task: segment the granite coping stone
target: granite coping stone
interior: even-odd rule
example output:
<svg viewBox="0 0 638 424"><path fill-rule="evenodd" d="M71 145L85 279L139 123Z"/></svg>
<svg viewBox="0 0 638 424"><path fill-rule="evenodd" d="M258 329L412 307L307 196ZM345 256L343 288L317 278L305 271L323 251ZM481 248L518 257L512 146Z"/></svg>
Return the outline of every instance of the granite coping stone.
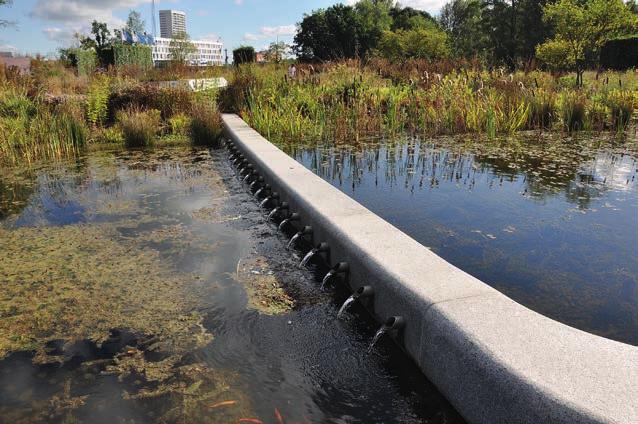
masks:
<svg viewBox="0 0 638 424"><path fill-rule="evenodd" d="M345 261L351 264L350 285L353 290L365 284L375 287L375 297L371 309L381 322L393 315L402 315L407 321L399 341L427 376L469 422L486 423L588 423L638 423L638 348L610 340L575 329L534 312L510 299L486 284L450 264L304 167L261 136L236 115L222 115L226 134L280 196L302 215L303 225L313 225L315 243L327 241L331 247L329 259L331 263Z"/></svg>

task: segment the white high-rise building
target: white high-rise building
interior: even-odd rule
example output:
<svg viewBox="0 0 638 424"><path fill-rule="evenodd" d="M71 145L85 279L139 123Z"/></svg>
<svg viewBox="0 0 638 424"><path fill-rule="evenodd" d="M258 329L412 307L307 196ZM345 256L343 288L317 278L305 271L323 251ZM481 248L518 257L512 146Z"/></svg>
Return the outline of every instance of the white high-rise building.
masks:
<svg viewBox="0 0 638 424"><path fill-rule="evenodd" d="M171 41L179 34L187 34L186 21L186 15L184 12L172 10L162 10L159 12L160 18L160 29L161 37L156 38L152 47L152 55L154 63L158 66L162 66L171 61ZM223 48L223 43L219 40L190 40L196 49L194 53L189 55L187 59L187 64L195 66L220 65L224 65L224 59L222 54Z"/></svg>
<svg viewBox="0 0 638 424"><path fill-rule="evenodd" d="M186 33L186 13L181 11L173 10L159 10L160 26L160 34L161 38L172 38L178 34L182 33Z"/></svg>

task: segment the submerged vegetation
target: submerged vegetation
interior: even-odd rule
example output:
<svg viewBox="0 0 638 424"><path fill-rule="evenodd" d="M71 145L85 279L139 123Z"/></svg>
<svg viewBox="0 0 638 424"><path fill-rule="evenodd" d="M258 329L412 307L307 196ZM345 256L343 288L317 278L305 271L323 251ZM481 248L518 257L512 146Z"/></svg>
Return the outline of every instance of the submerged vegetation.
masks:
<svg viewBox="0 0 638 424"><path fill-rule="evenodd" d="M200 352L211 352L219 344L210 318L215 316L213 305L226 305L230 291L233 307L239 299L265 317L287 313L295 306L285 286L285 281L299 281L300 273L287 255L275 256L263 248L263 238L229 236L225 222L232 222L238 203L229 201L231 190L236 190L216 168L213 156L205 149L175 148L152 151L92 152L75 160L37 167L7 167L0 170L0 213L8 213L0 224L0 281L4 282L0 300L0 378L13 374L12 363L33 371L34 378L27 383L47 390L28 394L18 377L1 388L0 415L13 422L81 421L85 412L99 410L101 404L126 405L150 412L147 420L165 422L202 422L212 417L220 422L233 422L255 415L250 398L234 370L212 365ZM77 208L50 210L46 202L50 197ZM264 254L257 259L243 255L252 249L236 248L245 244ZM109 410L108 417L127 417L127 407ZM252 219L256 227L267 228L257 214ZM246 297L237 297L236 287L246 286ZM4 203L6 192L16 194L9 205ZM187 215L182 205L197 205ZM15 187L2 187L4 181L15 182ZM100 384L109 387L105 394L99 391ZM203 194L210 202L198 202ZM4 209L19 204L18 209Z"/></svg>
<svg viewBox="0 0 638 424"><path fill-rule="evenodd" d="M526 130L589 131L613 131L622 133L627 129L638 101L638 73L591 75L590 83L583 90L575 86L575 81L540 71L507 73L504 69L488 71L469 63L462 67L444 63L432 64L425 61L413 61L400 64L379 60L363 65L356 61L302 68L298 79L292 80L285 77L285 69L277 65L261 66L244 66L238 69L233 83L221 97L225 107L233 109L266 137L276 142L301 141L345 142L368 137L390 136L405 132L429 136L474 133L481 133L492 136Z"/></svg>

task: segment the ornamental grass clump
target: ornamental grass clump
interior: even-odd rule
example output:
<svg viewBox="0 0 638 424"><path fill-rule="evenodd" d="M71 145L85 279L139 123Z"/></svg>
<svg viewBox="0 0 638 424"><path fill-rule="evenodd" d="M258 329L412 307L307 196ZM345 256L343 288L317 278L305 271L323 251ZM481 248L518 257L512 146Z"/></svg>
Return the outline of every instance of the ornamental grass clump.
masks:
<svg viewBox="0 0 638 424"><path fill-rule="evenodd" d="M637 97L635 93L627 91L614 90L607 94L606 103L610 111L611 125L613 129L620 133L624 132L630 122L637 103Z"/></svg>
<svg viewBox="0 0 638 424"><path fill-rule="evenodd" d="M582 130L585 128L585 124L587 104L586 99L581 93L568 91L562 94L559 101L560 114L564 128L569 132Z"/></svg>
<svg viewBox="0 0 638 424"><path fill-rule="evenodd" d="M193 103L190 118L190 134L193 144L200 145L214 145L218 142L222 134L222 127L221 116L213 103Z"/></svg>
<svg viewBox="0 0 638 424"><path fill-rule="evenodd" d="M126 147L147 147L153 144L160 130L161 120L161 115L160 111L155 109L145 110L135 107L133 107L117 112L117 121L122 131Z"/></svg>

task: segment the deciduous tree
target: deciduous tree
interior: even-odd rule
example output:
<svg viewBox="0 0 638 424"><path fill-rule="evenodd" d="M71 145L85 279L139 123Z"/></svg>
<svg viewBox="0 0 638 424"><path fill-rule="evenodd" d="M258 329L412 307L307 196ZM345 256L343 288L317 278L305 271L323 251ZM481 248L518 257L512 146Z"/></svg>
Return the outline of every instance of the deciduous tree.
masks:
<svg viewBox="0 0 638 424"><path fill-rule="evenodd" d="M536 50L539 58L552 67L570 69L575 71L577 75L577 85L582 86L584 69L589 65L593 65L599 63L600 49L608 40L632 34L638 29L638 19L621 0L588 0L584 2L576 0L560 0L555 3L546 5L544 9L544 19L553 25L555 33L555 37L538 46Z"/></svg>
<svg viewBox="0 0 638 424"><path fill-rule="evenodd" d="M144 20L142 20L140 12L134 10L130 10L126 23L125 30L131 33L142 34L145 32L145 24Z"/></svg>
<svg viewBox="0 0 638 424"><path fill-rule="evenodd" d="M287 56L290 50L290 46L288 46L285 42L281 41L281 42L272 42L266 52L267 59L272 62L279 63Z"/></svg>
<svg viewBox="0 0 638 424"><path fill-rule="evenodd" d="M256 55L255 50L252 46L241 46L233 51L233 60L235 65L239 65L245 63L250 63L255 62Z"/></svg>
<svg viewBox="0 0 638 424"><path fill-rule="evenodd" d="M379 43L378 52L382 56L392 60L419 59L434 60L441 59L449 56L450 52L447 35L444 31L433 26L429 28L420 28L409 30L385 31Z"/></svg>
<svg viewBox="0 0 638 424"><path fill-rule="evenodd" d="M186 64L191 56L197 52L196 46L191 42L188 34L184 32L180 32L175 34L171 40L169 46L169 56L171 60L175 63L180 64Z"/></svg>

